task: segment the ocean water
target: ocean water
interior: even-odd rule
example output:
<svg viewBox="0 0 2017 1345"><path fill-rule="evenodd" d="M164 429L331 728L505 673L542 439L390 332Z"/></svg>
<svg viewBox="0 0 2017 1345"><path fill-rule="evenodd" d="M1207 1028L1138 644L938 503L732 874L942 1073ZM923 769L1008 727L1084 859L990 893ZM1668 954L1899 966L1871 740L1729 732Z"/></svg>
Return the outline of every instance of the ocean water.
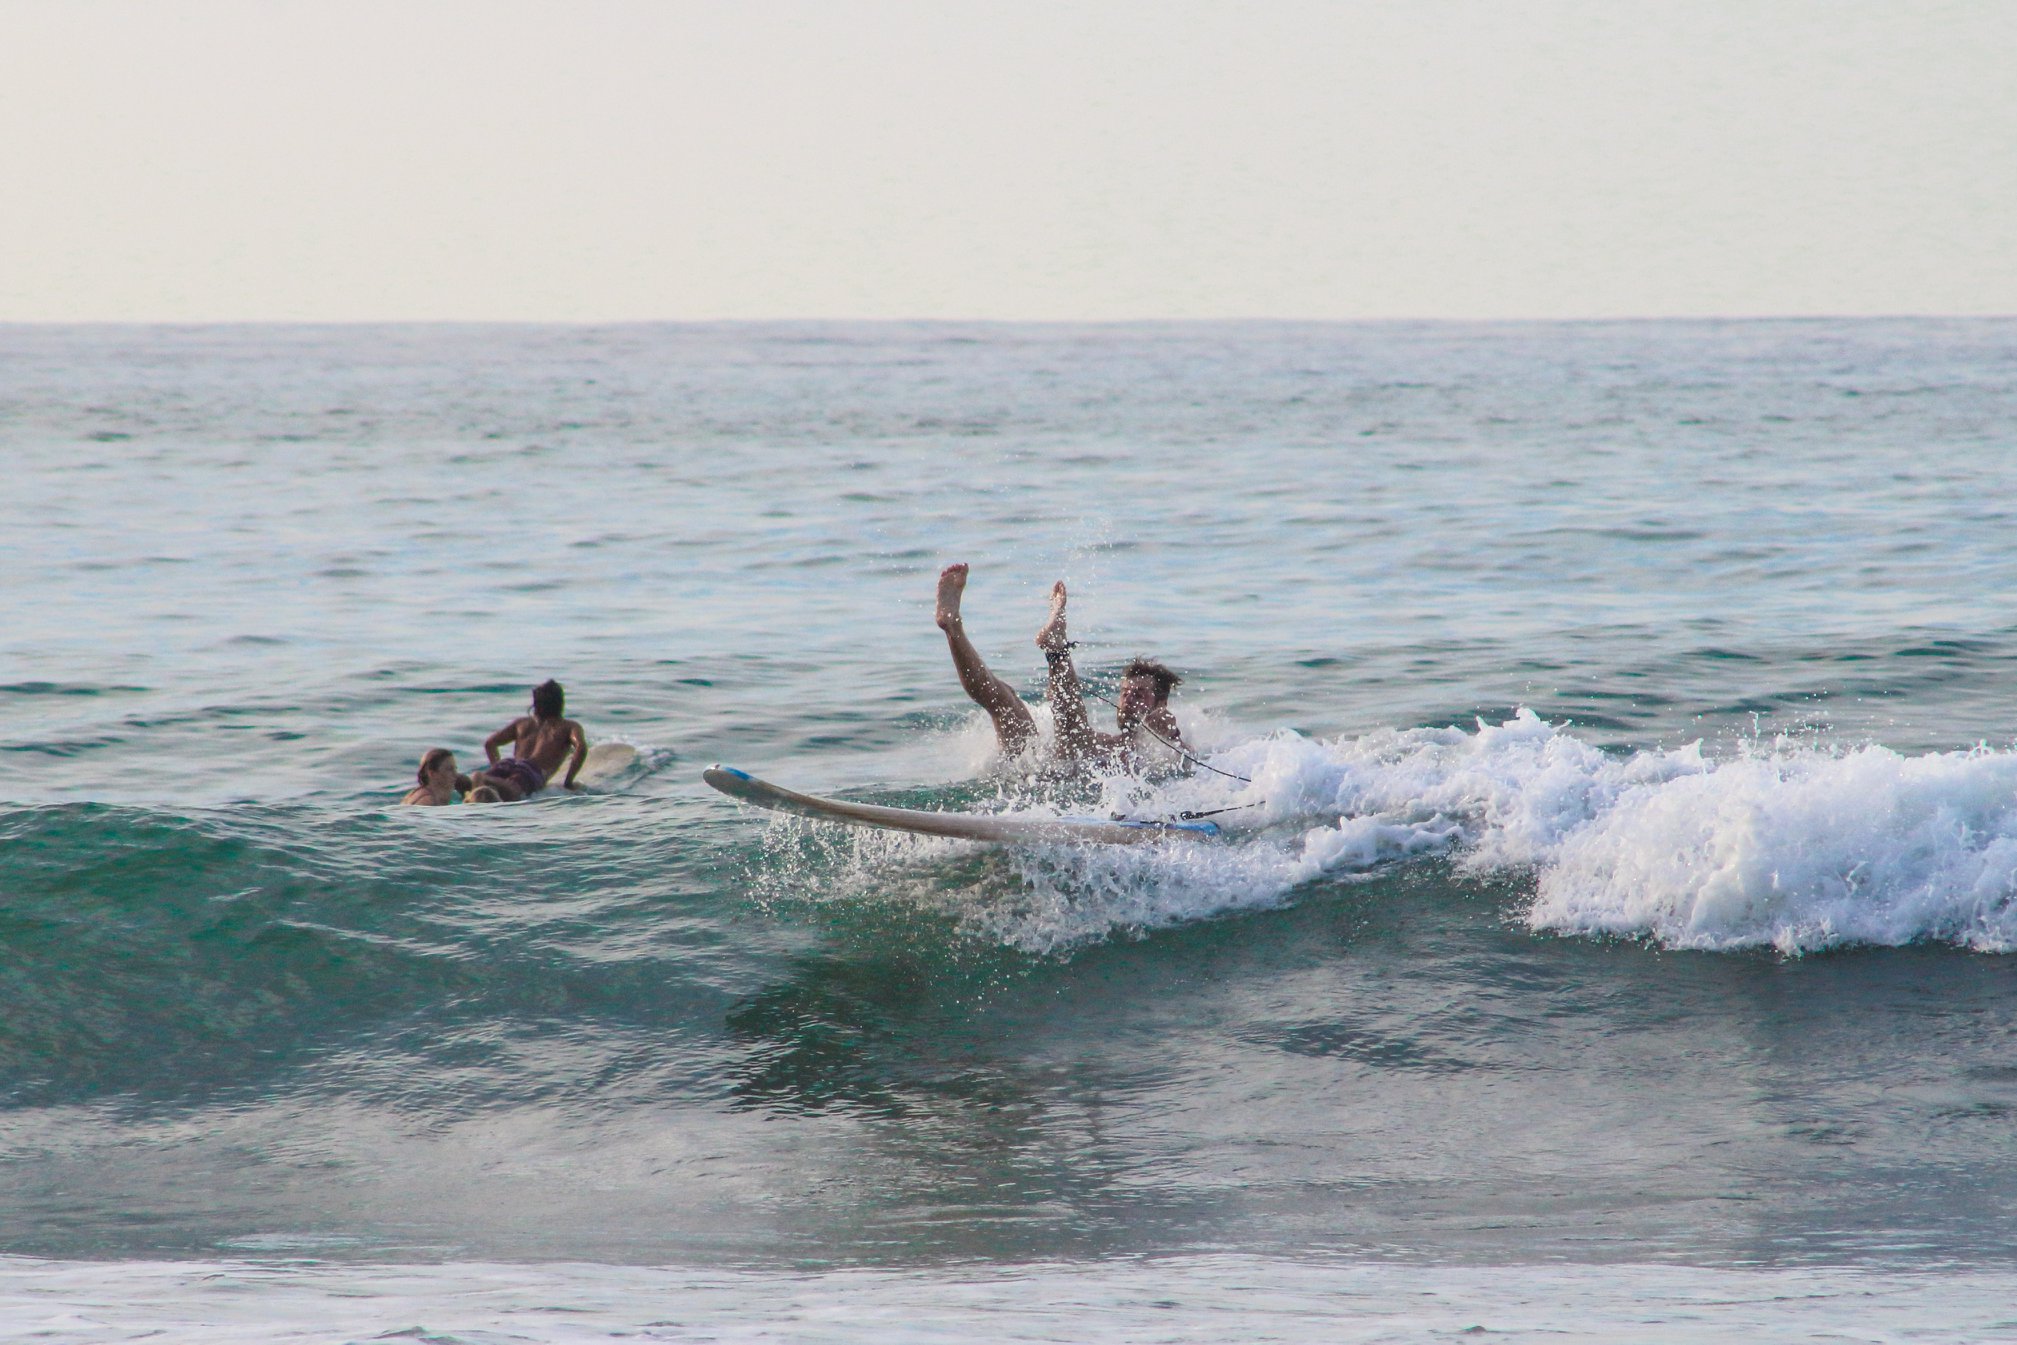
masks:
<svg viewBox="0 0 2017 1345"><path fill-rule="evenodd" d="M1543 324L0 328L0 760L0 1335L45 1340L933 1339L1419 1340L1472 1331L1510 1339L1982 1339L2017 1329L2017 463L2017 320ZM967 625L985 656L1034 701L1046 590L1064 578L1090 684L1144 652L1184 673L1175 712L1207 770L1057 780L998 760L930 619L935 574L968 561ZM1229 809L1224 840L1133 849L996 849L776 820L711 793L698 773L715 760L800 788L917 807ZM550 675L594 739L638 746L638 765L597 790L494 809L393 807L429 746L471 757Z"/></svg>

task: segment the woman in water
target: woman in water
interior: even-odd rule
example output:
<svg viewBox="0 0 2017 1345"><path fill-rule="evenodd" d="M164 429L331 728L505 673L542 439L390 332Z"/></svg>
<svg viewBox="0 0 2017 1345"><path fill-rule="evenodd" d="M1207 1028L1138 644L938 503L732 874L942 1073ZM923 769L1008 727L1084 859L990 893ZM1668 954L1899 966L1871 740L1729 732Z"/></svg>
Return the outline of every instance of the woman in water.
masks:
<svg viewBox="0 0 2017 1345"><path fill-rule="evenodd" d="M455 755L448 749L437 747L428 751L421 759L417 773L418 785L402 799L403 805L438 806L456 803L456 790L468 788L468 778L458 775Z"/></svg>

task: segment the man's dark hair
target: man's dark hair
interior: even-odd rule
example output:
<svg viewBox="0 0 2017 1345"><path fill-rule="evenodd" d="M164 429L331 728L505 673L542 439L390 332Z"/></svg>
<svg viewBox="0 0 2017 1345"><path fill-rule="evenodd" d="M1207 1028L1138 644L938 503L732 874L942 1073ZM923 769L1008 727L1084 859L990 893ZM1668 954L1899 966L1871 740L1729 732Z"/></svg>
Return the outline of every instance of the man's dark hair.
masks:
<svg viewBox="0 0 2017 1345"><path fill-rule="evenodd" d="M543 720L558 719L564 714L564 691L557 681L549 679L532 690L532 707L535 716Z"/></svg>
<svg viewBox="0 0 2017 1345"><path fill-rule="evenodd" d="M1148 676L1154 680L1157 704L1166 702L1174 686L1183 681L1180 676L1158 661L1146 658L1135 658L1126 665L1122 672L1123 679L1138 676Z"/></svg>

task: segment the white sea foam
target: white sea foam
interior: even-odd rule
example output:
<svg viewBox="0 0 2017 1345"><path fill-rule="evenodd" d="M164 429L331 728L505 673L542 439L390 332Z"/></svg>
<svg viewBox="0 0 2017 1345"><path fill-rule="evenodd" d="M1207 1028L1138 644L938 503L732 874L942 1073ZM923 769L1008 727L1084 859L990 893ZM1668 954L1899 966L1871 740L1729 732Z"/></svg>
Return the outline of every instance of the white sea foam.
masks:
<svg viewBox="0 0 2017 1345"><path fill-rule="evenodd" d="M1546 856L1529 920L1537 928L1653 936L1674 947L1721 948L1770 944L1789 954L1847 942L1895 945L1928 938L1999 953L2017 946L2017 754L1986 751L1907 757L1880 746L1838 753L1783 748L1728 761L1696 776L1626 791L1589 823L1568 831Z"/></svg>
<svg viewBox="0 0 2017 1345"><path fill-rule="evenodd" d="M138 1340L209 1345L318 1345L338 1341L520 1342L557 1345L616 1340L931 1342L963 1338L1017 1341L1213 1342L1237 1338L1300 1342L1389 1342L1482 1337L1501 1342L1791 1342L1818 1339L1953 1342L2006 1338L2015 1276L1995 1269L1913 1274L1845 1268L1725 1269L1656 1265L1439 1267L1223 1255L943 1268L846 1269L793 1273L669 1266L449 1264L380 1265L290 1261L143 1262L0 1259L0 1334L59 1345L99 1345Z"/></svg>
<svg viewBox="0 0 2017 1345"><path fill-rule="evenodd" d="M1932 939L1992 953L2017 950L2017 753L1989 749L1908 757L1881 746L1837 747L1807 742L1748 743L1717 757L1695 745L1621 755L1604 751L1524 710L1503 723L1464 728L1390 730L1325 742L1283 732L1209 753L1209 764L1251 782L1204 772L1157 784L1119 775L1102 781L1104 809L1141 815L1220 809L1233 843L1119 848L1042 847L1009 852L968 902L968 918L1015 945L1050 950L1113 934L1283 903L1312 881L1355 876L1416 855L1443 854L1463 872L1528 874L1534 891L1524 917L1535 930L1650 938L1670 947L1717 950L1769 946L1791 955L1847 943L1893 945ZM921 851L878 840L870 863Z"/></svg>

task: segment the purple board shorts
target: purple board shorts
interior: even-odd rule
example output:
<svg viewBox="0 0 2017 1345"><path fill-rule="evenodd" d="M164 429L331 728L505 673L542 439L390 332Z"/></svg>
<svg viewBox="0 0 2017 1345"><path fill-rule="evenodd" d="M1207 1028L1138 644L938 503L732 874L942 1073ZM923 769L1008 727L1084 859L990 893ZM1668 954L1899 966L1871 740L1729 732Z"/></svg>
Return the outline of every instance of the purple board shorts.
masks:
<svg viewBox="0 0 2017 1345"><path fill-rule="evenodd" d="M483 768L482 773L494 779L509 782L527 795L537 792L546 785L546 776L535 764L523 758L510 757Z"/></svg>

